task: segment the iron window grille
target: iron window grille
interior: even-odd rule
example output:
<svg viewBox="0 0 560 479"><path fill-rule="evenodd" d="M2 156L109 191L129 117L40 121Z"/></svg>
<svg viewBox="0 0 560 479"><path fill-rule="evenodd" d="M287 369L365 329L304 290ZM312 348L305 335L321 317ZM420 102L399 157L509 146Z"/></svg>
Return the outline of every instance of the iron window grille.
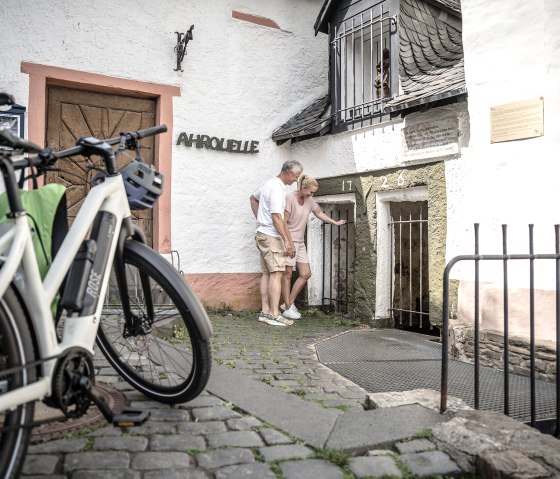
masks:
<svg viewBox="0 0 560 479"><path fill-rule="evenodd" d="M398 94L398 72L397 11L398 5L395 0L385 0L337 23L331 24L331 62L332 101L335 126L346 125L382 117L384 105Z"/></svg>

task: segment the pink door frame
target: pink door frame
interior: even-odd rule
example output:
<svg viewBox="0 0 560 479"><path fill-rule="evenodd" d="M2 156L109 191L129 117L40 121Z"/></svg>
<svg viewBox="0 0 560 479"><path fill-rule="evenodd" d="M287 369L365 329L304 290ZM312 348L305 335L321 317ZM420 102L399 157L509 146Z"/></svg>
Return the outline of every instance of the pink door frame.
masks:
<svg viewBox="0 0 560 479"><path fill-rule="evenodd" d="M21 62L21 72L29 75L28 126L28 139L40 145L45 145L47 109L46 91L48 86L53 85L106 93L111 93L144 98L151 98L156 100L156 124L166 124L168 128L167 132L156 137L154 155L156 168L165 175L166 183L163 195L158 201L154 210L154 229L153 233L154 245L162 253L169 253L171 249L171 184L172 160L173 104L173 97L181 94L180 87L160 84L136 81L27 62Z"/></svg>

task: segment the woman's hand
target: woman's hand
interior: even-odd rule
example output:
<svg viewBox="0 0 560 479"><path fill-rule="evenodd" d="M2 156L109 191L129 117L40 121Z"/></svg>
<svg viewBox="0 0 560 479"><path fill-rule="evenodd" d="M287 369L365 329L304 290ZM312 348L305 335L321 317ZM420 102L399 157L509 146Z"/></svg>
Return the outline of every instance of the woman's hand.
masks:
<svg viewBox="0 0 560 479"><path fill-rule="evenodd" d="M347 223L347 221L343 219L337 221L336 222L335 220L333 224L337 226L339 226L343 225Z"/></svg>

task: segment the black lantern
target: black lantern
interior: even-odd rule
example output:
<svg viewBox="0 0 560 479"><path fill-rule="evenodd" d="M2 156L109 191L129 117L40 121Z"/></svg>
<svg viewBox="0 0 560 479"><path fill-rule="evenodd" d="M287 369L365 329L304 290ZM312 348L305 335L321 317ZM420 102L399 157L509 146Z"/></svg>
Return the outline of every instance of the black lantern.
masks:
<svg viewBox="0 0 560 479"><path fill-rule="evenodd" d="M177 54L177 68L173 71L179 71L183 72L182 67L181 69L181 64L186 54L186 48L189 41L193 39L192 31L195 25L191 25L191 26L186 33L175 32L177 35L177 43L174 50Z"/></svg>

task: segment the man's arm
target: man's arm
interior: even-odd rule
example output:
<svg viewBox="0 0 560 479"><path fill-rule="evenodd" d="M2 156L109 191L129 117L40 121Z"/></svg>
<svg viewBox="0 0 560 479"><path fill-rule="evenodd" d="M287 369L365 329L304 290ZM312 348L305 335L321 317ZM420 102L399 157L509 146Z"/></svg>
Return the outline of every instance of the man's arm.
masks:
<svg viewBox="0 0 560 479"><path fill-rule="evenodd" d="M295 248L287 227L284 222L283 216L279 213L272 213L272 218L274 226L284 241L284 242L288 256L293 257L295 256Z"/></svg>
<svg viewBox="0 0 560 479"><path fill-rule="evenodd" d="M256 218L257 218L259 203L259 201L254 197L256 196L251 195L250 198L251 208L255 217Z"/></svg>
<svg viewBox="0 0 560 479"><path fill-rule="evenodd" d="M284 227L288 240L292 245L293 243L293 241L291 237L291 234L287 225L290 215L290 214L286 209L284 213L284 219L283 217L284 223ZM295 244L294 246L294 252L295 250Z"/></svg>

